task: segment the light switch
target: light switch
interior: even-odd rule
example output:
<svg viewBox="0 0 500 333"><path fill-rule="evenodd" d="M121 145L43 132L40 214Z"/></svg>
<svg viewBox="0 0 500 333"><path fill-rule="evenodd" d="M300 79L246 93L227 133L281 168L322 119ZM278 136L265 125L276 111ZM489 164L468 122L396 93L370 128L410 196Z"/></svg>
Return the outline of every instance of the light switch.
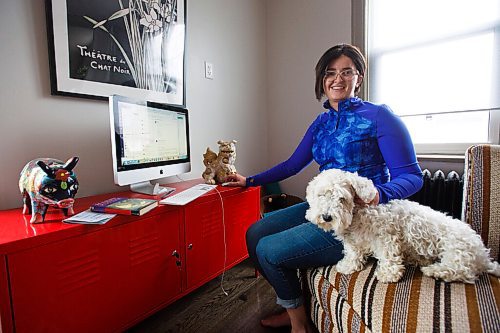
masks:
<svg viewBox="0 0 500 333"><path fill-rule="evenodd" d="M205 61L205 78L209 79L213 79L214 77L213 68L213 64Z"/></svg>

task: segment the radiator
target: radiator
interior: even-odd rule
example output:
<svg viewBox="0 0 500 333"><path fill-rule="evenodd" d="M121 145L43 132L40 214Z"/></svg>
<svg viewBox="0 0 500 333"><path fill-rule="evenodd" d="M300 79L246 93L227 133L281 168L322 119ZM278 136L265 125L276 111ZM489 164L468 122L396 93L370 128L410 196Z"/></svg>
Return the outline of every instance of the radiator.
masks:
<svg viewBox="0 0 500 333"><path fill-rule="evenodd" d="M424 183L422 189L408 199L435 209L455 218L460 219L461 217L463 190L463 176L461 176L455 171L451 171L445 176L444 172L440 170L436 171L433 175L427 168L423 172L423 177Z"/></svg>

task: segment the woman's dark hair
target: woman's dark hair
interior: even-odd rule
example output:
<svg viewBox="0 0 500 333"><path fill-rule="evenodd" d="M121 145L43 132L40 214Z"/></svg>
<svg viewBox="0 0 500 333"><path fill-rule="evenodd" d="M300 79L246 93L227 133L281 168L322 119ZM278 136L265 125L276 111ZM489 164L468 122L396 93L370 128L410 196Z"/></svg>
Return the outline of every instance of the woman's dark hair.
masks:
<svg viewBox="0 0 500 333"><path fill-rule="evenodd" d="M315 93L317 100L321 100L324 94L323 81L324 75L328 65L334 60L338 58L343 55L349 57L353 62L356 68L360 75L364 77L366 69L366 61L364 56L360 50L356 47L352 45L348 44L339 44L334 46L329 49L322 55L317 64L315 70L316 75L315 88ZM358 93L360 86L355 88L355 93Z"/></svg>

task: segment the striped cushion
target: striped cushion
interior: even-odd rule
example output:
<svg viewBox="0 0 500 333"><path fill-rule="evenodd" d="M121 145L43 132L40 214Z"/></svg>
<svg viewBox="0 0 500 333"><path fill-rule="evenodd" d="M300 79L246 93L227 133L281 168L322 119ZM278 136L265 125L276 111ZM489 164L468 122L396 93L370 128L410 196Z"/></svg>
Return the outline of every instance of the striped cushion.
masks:
<svg viewBox="0 0 500 333"><path fill-rule="evenodd" d="M311 316L320 332L500 332L500 279L483 273L475 284L447 283L423 276L419 269L408 266L404 276L400 282L387 284L379 283L373 275L377 264L372 260L363 271L348 275L336 273L334 265L307 270L307 282L311 295Z"/></svg>
<svg viewBox="0 0 500 333"><path fill-rule="evenodd" d="M462 216L462 220L470 224L481 236L486 246L490 249L490 253L492 258L500 259L500 146L483 144L470 147L466 153L464 185L464 196Z"/></svg>

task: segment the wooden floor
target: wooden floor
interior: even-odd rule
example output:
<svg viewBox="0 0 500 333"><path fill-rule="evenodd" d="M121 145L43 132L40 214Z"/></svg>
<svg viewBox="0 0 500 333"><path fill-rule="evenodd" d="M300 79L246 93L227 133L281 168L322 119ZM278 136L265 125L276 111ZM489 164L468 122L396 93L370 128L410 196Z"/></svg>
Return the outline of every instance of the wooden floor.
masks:
<svg viewBox="0 0 500 333"><path fill-rule="evenodd" d="M290 328L273 329L262 327L259 322L261 318L271 314L280 312L282 308L276 304L276 295L266 280L261 277L255 278L253 266L249 260L246 260L225 273L223 282L223 286L229 296L226 296L221 288L221 277L214 279L190 294L150 317L127 331L129 333L183 332L218 333L275 333L290 332Z"/></svg>

